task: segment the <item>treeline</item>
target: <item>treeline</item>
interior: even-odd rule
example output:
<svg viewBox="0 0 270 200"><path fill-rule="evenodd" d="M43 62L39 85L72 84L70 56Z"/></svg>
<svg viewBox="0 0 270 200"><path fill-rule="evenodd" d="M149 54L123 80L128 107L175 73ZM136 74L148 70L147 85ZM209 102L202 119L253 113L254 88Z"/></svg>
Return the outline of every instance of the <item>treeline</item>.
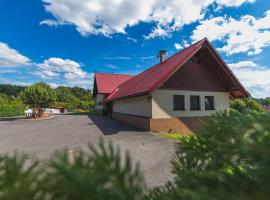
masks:
<svg viewBox="0 0 270 200"><path fill-rule="evenodd" d="M91 90L87 90L83 88L77 87L72 87L60 86L55 89L54 88L55 96L55 102L53 105L53 107L60 107L62 106L66 108L70 111L85 111L90 109L90 108L93 104L92 98L92 94Z"/></svg>
<svg viewBox="0 0 270 200"><path fill-rule="evenodd" d="M256 101L265 106L269 106L270 104L270 97L266 97L268 98L260 98L256 99Z"/></svg>
<svg viewBox="0 0 270 200"><path fill-rule="evenodd" d="M20 86L8 84L0 84L0 94L3 94L9 97L18 97L21 92L27 87L23 86Z"/></svg>
<svg viewBox="0 0 270 200"><path fill-rule="evenodd" d="M91 90L86 89L78 87L72 87L60 86L54 89L48 85L44 83L37 83L33 84L38 86L35 91L34 89L30 95L29 93L28 99L25 98L25 94L33 85L28 87L19 86L7 84L0 84L0 117L7 116L15 116L24 115L24 111L27 107L32 108L34 101L41 101L40 96L40 92L45 91L42 95L43 95L44 101L47 100L46 93L50 91L50 104L44 104L44 106L49 107L59 107L57 108L63 107L67 109L72 112L79 112L88 111L93 104L92 98L92 94Z"/></svg>

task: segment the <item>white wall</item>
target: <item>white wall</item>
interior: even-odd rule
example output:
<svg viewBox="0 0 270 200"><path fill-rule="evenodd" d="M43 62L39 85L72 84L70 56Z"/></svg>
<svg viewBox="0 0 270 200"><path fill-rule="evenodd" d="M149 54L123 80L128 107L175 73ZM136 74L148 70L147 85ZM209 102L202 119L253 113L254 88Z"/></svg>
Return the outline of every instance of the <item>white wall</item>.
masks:
<svg viewBox="0 0 270 200"><path fill-rule="evenodd" d="M150 117L152 116L151 103L151 99L148 99L148 96L142 96L138 97L131 98L115 101L113 103L113 112L135 115L141 116Z"/></svg>
<svg viewBox="0 0 270 200"><path fill-rule="evenodd" d="M104 94L97 94L95 101L95 109L102 110L103 109L103 105L100 105L99 102L102 102L104 99Z"/></svg>
<svg viewBox="0 0 270 200"><path fill-rule="evenodd" d="M158 89L152 93L152 118L159 118L182 117L193 117L208 116L217 111L225 110L229 108L229 93L227 92L212 92L192 91L170 90L166 90ZM173 95L185 95L185 111L174 111L173 108ZM190 95L199 95L200 97L201 106L201 110L197 111L194 111L190 110ZM215 110L213 110L209 111L205 110L204 97L206 96L214 96L214 100Z"/></svg>

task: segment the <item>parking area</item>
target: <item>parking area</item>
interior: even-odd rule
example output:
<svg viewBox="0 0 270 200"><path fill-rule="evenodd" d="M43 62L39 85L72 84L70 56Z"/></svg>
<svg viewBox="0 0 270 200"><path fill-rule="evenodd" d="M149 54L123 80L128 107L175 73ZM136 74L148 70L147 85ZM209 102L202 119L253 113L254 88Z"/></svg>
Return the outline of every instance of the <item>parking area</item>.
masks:
<svg viewBox="0 0 270 200"><path fill-rule="evenodd" d="M172 178L170 161L172 160L174 153L174 142L165 138L158 137L148 132L143 132L103 116L93 115L58 115L52 119L36 121L32 120L12 120L0 121L0 153L10 153L16 150L28 154L29 158L48 159L54 151L67 148L71 151L75 151L80 148L87 148L87 144L97 144L101 136L106 141L110 141L119 146L122 151L129 151L133 162L139 162L148 187L159 186Z"/></svg>

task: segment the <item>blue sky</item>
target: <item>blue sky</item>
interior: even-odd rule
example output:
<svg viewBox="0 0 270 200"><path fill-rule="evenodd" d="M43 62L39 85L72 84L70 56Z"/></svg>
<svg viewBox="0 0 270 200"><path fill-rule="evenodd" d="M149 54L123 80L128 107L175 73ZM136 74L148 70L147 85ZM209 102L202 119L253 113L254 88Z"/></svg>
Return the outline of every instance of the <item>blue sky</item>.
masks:
<svg viewBox="0 0 270 200"><path fill-rule="evenodd" d="M158 61L156 57L157 53L160 49L166 49L170 56L203 37L207 37L217 49L220 54L236 75L253 96L258 97L270 96L270 65L269 61L270 49L270 0L135 0L29 0L25 1L17 0L0 0L0 83L8 83L22 85L27 85L39 81L44 81L55 87L59 85L76 86L91 88L94 71L132 74L136 74L150 67Z"/></svg>

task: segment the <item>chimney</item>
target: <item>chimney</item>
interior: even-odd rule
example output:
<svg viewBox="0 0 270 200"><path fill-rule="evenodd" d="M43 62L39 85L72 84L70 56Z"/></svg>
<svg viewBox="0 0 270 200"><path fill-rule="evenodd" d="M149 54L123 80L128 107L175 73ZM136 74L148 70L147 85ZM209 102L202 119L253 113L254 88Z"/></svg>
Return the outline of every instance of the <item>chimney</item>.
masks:
<svg viewBox="0 0 270 200"><path fill-rule="evenodd" d="M166 59L166 50L160 50L158 56L160 60L160 63L164 62Z"/></svg>

